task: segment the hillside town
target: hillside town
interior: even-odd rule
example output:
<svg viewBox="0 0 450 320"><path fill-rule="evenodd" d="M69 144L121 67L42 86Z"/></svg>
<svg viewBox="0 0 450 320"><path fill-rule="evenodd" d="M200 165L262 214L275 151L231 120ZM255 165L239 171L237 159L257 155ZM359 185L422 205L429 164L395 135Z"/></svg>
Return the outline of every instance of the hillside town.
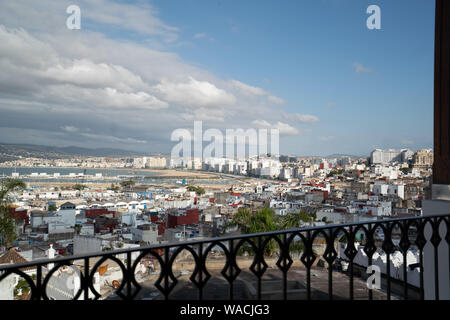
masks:
<svg viewBox="0 0 450 320"><path fill-rule="evenodd" d="M145 184L138 184L132 178L117 184L98 183L94 184L77 175L82 183L70 184L54 184L47 178L44 183L26 181L34 174L27 175L14 172L8 178L23 179L27 187L8 193L8 209L15 222L15 238L11 243L3 236L0 254L0 264L16 263L46 258L83 254L148 245L191 241L241 233L238 228L230 226L229 222L238 211L245 209L252 213L267 207L277 216L307 212L311 218L300 222L298 227L368 221L392 217L421 216L421 201L430 197L430 180L434 153L430 150L375 150L367 158L339 157L332 159L281 156L276 158L268 156L242 161L222 159L205 159L200 164L181 162L175 163L152 157L110 161L90 158L82 160L52 160L24 159L3 165L16 167L39 166L38 162L47 166L84 167L129 164L133 168L171 168L181 174L186 171L208 172L237 178L228 184L192 184L188 177L172 182ZM9 283L2 281L0 291L3 299L19 299L27 294L17 292L18 280ZM110 266L110 271L98 272L98 291L116 278ZM70 291L63 285L55 283L53 289L54 298L73 297L77 290Z"/></svg>

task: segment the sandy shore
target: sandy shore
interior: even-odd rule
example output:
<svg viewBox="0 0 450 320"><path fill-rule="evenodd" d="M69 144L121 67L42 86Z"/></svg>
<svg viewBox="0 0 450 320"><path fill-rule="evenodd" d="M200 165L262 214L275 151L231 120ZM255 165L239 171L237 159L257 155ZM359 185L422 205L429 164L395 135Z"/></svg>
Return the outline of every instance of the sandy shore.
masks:
<svg viewBox="0 0 450 320"><path fill-rule="evenodd" d="M139 171L143 171L156 173L158 175L156 176L165 177L173 177L182 178L187 177L191 178L193 177L206 178L217 178L217 176L213 174L204 172L195 172L179 170L169 169L139 169Z"/></svg>
<svg viewBox="0 0 450 320"><path fill-rule="evenodd" d="M110 171L119 170L125 170L129 172L129 174L136 173L134 174L139 175L138 171L141 172L148 172L155 173L154 177L171 177L182 178L186 177L193 178L191 177L206 178L217 178L217 176L211 173L198 171L189 171L174 169L150 169L144 168L140 169L128 168L95 168L73 167L36 167L36 169L77 169L84 170L82 169L91 170L107 170L105 171L112 170ZM18 169L22 168L31 169L34 167L17 167ZM11 168L13 167L7 166L0 166L0 168Z"/></svg>
<svg viewBox="0 0 450 320"><path fill-rule="evenodd" d="M50 181L40 181L38 182L27 182L27 187L38 186L44 186L48 188L52 187L65 188L69 190L77 183L58 182ZM231 182L230 184L195 184L202 187L208 190L228 190L232 186ZM108 189L111 185L111 183L96 183L84 182L83 184L87 186L91 190L99 189L100 190L104 190ZM149 183L148 186L155 186L171 188L172 187L180 187L180 185L164 183ZM115 185L119 185L117 182ZM138 184L137 186L142 185ZM189 183L186 185L190 185Z"/></svg>

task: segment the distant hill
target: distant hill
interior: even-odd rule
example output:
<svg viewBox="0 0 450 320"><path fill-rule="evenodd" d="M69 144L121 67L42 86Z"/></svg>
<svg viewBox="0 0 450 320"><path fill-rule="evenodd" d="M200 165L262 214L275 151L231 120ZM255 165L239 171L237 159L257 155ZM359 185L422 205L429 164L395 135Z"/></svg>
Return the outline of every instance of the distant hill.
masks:
<svg viewBox="0 0 450 320"><path fill-rule="evenodd" d="M95 148L97 149L73 146L59 147L37 145L25 144L8 144L0 143L0 162L2 162L17 159L20 157L29 157L53 159L58 158L67 158L75 156L107 157L132 156L138 156L149 155L140 152L111 148Z"/></svg>
<svg viewBox="0 0 450 320"><path fill-rule="evenodd" d="M335 153L337 154L332 154L325 157L323 158L340 158L344 157L357 158L361 158L365 156L360 156L347 154L343 154Z"/></svg>
<svg viewBox="0 0 450 320"><path fill-rule="evenodd" d="M326 159L341 158L345 157L356 158L364 158L367 156L360 156L356 155L344 154L335 153L335 154L328 155L326 156L308 155L297 156L295 157L305 158L309 158Z"/></svg>

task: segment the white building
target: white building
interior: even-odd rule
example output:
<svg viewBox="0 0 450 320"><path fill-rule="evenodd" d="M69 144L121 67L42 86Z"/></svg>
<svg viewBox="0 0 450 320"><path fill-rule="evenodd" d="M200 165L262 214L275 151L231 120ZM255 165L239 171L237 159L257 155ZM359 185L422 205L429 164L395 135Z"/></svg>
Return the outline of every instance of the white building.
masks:
<svg viewBox="0 0 450 320"><path fill-rule="evenodd" d="M156 168L154 169L161 168L166 168L167 166L167 162L166 158L162 157L147 157L145 164L145 167L148 168Z"/></svg>
<svg viewBox="0 0 450 320"><path fill-rule="evenodd" d="M376 165L371 167L371 172L378 176L384 177L389 179L394 180L398 178L400 173L398 167L389 166L377 165Z"/></svg>
<svg viewBox="0 0 450 320"><path fill-rule="evenodd" d="M262 177L271 178L275 178L279 176L280 172L280 168L278 167L263 167L262 169L261 167L260 176Z"/></svg>
<svg viewBox="0 0 450 320"><path fill-rule="evenodd" d="M379 149L375 149L371 154L370 161L371 159L371 164L387 164L395 162L406 162L412 159L414 153L412 150L408 149L397 150L391 149L383 150Z"/></svg>
<svg viewBox="0 0 450 320"><path fill-rule="evenodd" d="M280 177L281 179L288 180L292 179L293 175L293 169L289 167L285 167L281 169Z"/></svg>
<svg viewBox="0 0 450 320"><path fill-rule="evenodd" d="M148 244L155 244L157 243L158 231L158 226L155 224L147 224L149 223L138 226L137 228L130 228L130 230L133 236L133 240L135 241L144 242Z"/></svg>
<svg viewBox="0 0 450 320"><path fill-rule="evenodd" d="M405 188L404 184L383 184L377 183L372 186L372 192L377 195L395 195L402 199L404 199L405 195L404 194Z"/></svg>
<svg viewBox="0 0 450 320"><path fill-rule="evenodd" d="M76 221L76 214L77 214L75 205L69 202L67 202L60 206L60 210L56 212L59 217L60 215L60 222L61 222L70 226L74 226Z"/></svg>

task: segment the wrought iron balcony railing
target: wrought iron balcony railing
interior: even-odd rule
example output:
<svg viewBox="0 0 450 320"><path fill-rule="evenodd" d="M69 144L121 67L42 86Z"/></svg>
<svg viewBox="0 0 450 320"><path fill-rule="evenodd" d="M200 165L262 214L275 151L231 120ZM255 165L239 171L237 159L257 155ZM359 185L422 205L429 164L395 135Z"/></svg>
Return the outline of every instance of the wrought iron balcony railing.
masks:
<svg viewBox="0 0 450 320"><path fill-rule="evenodd" d="M79 279L78 285L72 295L65 295L73 299L96 299L103 298L99 291L97 274L106 260L116 263L122 272L122 281L115 284L115 295L123 299L130 300L135 299L143 287L136 278L136 270L145 257L151 258L158 267L159 276L154 283L162 298L169 299L179 281L174 274L174 265L183 251L191 255L191 266L193 270L189 279L199 300L212 298L204 293L204 289L212 276L207 267L208 260L213 249L221 252L223 266L219 274L226 282L222 287L226 293L226 299L236 299L234 286L243 270L238 266L244 249L253 256L249 271L255 279L256 299L265 298L263 276L270 268L266 261L268 247L274 248L277 260L275 269L279 270L280 299L289 299L288 276L294 263L301 264L305 273L304 288L304 299L314 299L311 277L311 272L317 259L323 259L325 273L327 277L327 299L340 298L333 291L333 276L337 273L343 274L348 281L348 299L355 300L355 269L362 269L373 264L373 256L380 251L389 263L385 263L383 275L384 287L379 289L387 300L394 298L393 285L396 289L395 298L409 299L412 291L417 292L417 299L434 299L439 300L440 288L450 285L448 276L441 279L443 272L450 275L449 261L442 261L442 245L448 253L450 261L450 214L435 216L386 219L369 222L319 226L262 233L213 238L206 240L154 245L52 259L44 259L20 264L0 265L0 283L13 274L17 275L24 280L29 291L28 298L33 300L52 299L48 292L53 277L61 277L59 270L70 268L75 269ZM391 256L400 252L402 256L403 262L399 268L401 276L391 274ZM408 280L409 272L414 269L419 271L418 285L411 285ZM407 257L408 252L417 252L418 261L408 264ZM335 266L338 260L349 266L345 272ZM427 270L434 279L429 283L423 278ZM374 289L370 287L367 291L367 298L372 301ZM366 261L366 266L355 260L358 254ZM425 294L427 284L432 286L434 292ZM434 266L429 270L424 269L426 260ZM318 243L322 243L323 254L317 253ZM300 263L294 256L294 250L298 250Z"/></svg>

